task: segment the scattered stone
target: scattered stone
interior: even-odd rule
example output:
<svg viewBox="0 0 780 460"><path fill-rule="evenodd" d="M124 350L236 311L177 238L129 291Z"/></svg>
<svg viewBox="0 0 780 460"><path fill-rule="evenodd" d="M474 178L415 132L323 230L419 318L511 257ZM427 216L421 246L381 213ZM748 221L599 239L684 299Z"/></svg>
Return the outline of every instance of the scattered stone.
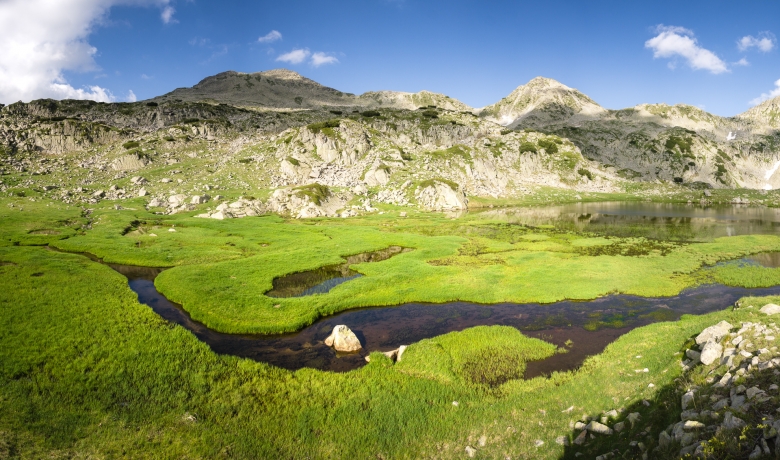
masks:
<svg viewBox="0 0 780 460"><path fill-rule="evenodd" d="M478 440L478 446L483 447L485 446L487 441L487 437L484 435L482 435Z"/></svg>
<svg viewBox="0 0 780 460"><path fill-rule="evenodd" d="M465 451L469 458L474 458L476 454L476 449L470 446L466 446L465 449Z"/></svg>
<svg viewBox="0 0 780 460"><path fill-rule="evenodd" d="M610 435L614 432L609 427L601 423L594 421L590 421L586 427L586 430L589 432L607 435Z"/></svg>
<svg viewBox="0 0 780 460"><path fill-rule="evenodd" d="M714 342L718 341L727 334L733 327L731 324L725 321L721 321L721 322L713 326L711 326L703 330L696 338L696 342L698 345L702 345L708 342Z"/></svg>
<svg viewBox="0 0 780 460"><path fill-rule="evenodd" d="M630 413L627 417L628 422L631 424L632 428L634 428L637 422L641 420L641 414L637 412L633 412L635 413Z"/></svg>
<svg viewBox="0 0 780 460"><path fill-rule="evenodd" d="M210 198L209 195L203 194L205 195L199 195L193 196L191 200L191 204L197 205L198 204L202 204L208 202Z"/></svg>
<svg viewBox="0 0 780 460"><path fill-rule="evenodd" d="M565 436L557 436L555 441L557 445L568 446L568 438Z"/></svg>
<svg viewBox="0 0 780 460"><path fill-rule="evenodd" d="M762 307L759 311L766 314L766 315L770 315L779 314L780 312L780 305L773 304L769 303Z"/></svg>
<svg viewBox="0 0 780 460"><path fill-rule="evenodd" d="M705 428L705 424L702 423L697 421L691 420L689 420L684 422L683 429L686 430L696 430Z"/></svg>
<svg viewBox="0 0 780 460"><path fill-rule="evenodd" d="M682 395L681 402L682 410L685 411L689 406L693 404L694 400L694 391L689 391Z"/></svg>
<svg viewBox="0 0 780 460"><path fill-rule="evenodd" d="M743 420L735 416L730 412L726 412L722 425L726 429L735 429L744 427L747 424Z"/></svg>
<svg viewBox="0 0 780 460"><path fill-rule="evenodd" d="M723 352L723 348L718 342L710 341L705 344L702 350L700 358L702 364L707 365L711 364L716 361L720 360Z"/></svg>
<svg viewBox="0 0 780 460"><path fill-rule="evenodd" d="M400 346L399 347L397 353L396 361L399 362L401 361L403 353L404 353L407 348L407 346L406 345L402 345Z"/></svg>

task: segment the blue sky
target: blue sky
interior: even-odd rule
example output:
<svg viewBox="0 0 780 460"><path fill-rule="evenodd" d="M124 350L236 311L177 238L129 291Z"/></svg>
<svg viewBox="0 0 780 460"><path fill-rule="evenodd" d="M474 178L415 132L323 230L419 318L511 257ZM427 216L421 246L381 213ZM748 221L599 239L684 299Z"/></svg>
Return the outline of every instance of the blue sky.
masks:
<svg viewBox="0 0 780 460"><path fill-rule="evenodd" d="M226 70L249 72L288 67L325 85L356 94L371 90L430 91L445 93L477 108L497 101L518 86L539 75L553 78L586 94L607 108L623 108L646 102L687 103L726 117L746 110L762 95L779 94L780 62L775 34L780 34L780 2L754 2L738 8L733 2L700 2L552 1L540 2L371 0L328 2L305 1L111 0L60 0L69 7L38 20L54 25L66 20L73 36L48 37L45 30L27 39L37 54L47 47L33 46L36 42L60 44L67 58L69 46L77 46L71 59L27 66L21 51L14 60L0 57L0 103L46 96L109 98L120 100L150 98ZM19 18L21 10L49 3L44 0L0 0L0 26ZM24 82L35 81L39 66L47 70L39 85L15 91L9 82L22 81L15 68L25 68ZM0 32L0 47L7 50L15 33L30 35L29 27L20 27L18 32ZM281 62L279 57L296 50L301 62ZM276 30L264 43L257 40ZM46 61L46 56L36 56L36 61Z"/></svg>

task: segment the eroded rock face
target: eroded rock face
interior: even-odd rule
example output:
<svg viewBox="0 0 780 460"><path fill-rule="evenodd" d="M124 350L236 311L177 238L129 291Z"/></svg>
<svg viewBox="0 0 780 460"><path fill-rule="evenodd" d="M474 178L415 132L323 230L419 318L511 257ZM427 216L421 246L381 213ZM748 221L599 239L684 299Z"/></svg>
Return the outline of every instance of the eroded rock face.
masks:
<svg viewBox="0 0 780 460"><path fill-rule="evenodd" d="M325 344L332 347L338 351L343 352L352 352L360 350L362 347L356 335L345 325L336 325L334 328L330 336L325 339Z"/></svg>
<svg viewBox="0 0 780 460"><path fill-rule="evenodd" d="M434 181L433 183L419 189L415 192L415 196L422 207L431 210L443 210L447 209L456 210L466 210L468 201L462 190L455 190L450 184L442 182Z"/></svg>

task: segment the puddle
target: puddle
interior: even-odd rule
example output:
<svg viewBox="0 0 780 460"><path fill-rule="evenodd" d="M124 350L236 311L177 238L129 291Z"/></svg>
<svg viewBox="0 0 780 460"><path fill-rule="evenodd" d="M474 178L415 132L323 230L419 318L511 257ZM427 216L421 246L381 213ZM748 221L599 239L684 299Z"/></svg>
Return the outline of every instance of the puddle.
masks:
<svg viewBox="0 0 780 460"><path fill-rule="evenodd" d="M654 322L676 320L683 314L702 314L726 308L743 296L780 295L780 286L761 289L736 288L719 285L709 285L688 290L674 297L662 298L646 298L624 295L615 295L584 302L567 301L544 305L504 303L491 305L457 302L442 304L411 303L393 307L380 307L351 310L323 319L296 333L280 335L235 335L216 332L194 320L178 305L171 302L156 290L153 280L163 269L108 264L128 278L130 288L137 293L140 302L149 306L164 319L183 326L218 353L244 357L292 370L308 367L329 371L343 372L363 367L368 351L387 351L431 337L480 325L507 325L515 327L528 336L539 338L569 349L567 353L527 364L526 379L555 372L577 369L587 357L599 353L611 342L632 329ZM323 344L335 325L346 324L355 332L364 348L359 353L341 354Z"/></svg>
<svg viewBox="0 0 780 460"><path fill-rule="evenodd" d="M373 252L363 253L345 257L346 263L321 267L317 269L286 275L273 280L273 288L264 295L277 298L298 297L326 293L336 286L345 282L363 276L359 272L349 269L351 265L363 263L378 262L388 259L398 254L412 251L414 249L397 246L391 246L385 249Z"/></svg>

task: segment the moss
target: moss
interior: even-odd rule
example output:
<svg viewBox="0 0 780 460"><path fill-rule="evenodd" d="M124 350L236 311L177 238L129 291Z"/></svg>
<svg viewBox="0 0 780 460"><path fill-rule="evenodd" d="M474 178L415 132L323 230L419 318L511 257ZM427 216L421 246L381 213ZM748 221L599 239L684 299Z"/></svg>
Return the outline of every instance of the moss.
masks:
<svg viewBox="0 0 780 460"><path fill-rule="evenodd" d="M300 166L300 161L295 158L291 156L287 156L289 157L286 157L286 161L287 161L295 166Z"/></svg>
<svg viewBox="0 0 780 460"><path fill-rule="evenodd" d="M436 179L431 179L420 182L418 186L421 190L428 187L434 187L437 183L444 184L450 187L453 191L457 191L459 187L457 183L446 179L440 178L434 178Z"/></svg>
<svg viewBox="0 0 780 460"><path fill-rule="evenodd" d="M132 149L137 148L140 146L140 142L136 141L130 141L123 144L123 147L128 150Z"/></svg>

